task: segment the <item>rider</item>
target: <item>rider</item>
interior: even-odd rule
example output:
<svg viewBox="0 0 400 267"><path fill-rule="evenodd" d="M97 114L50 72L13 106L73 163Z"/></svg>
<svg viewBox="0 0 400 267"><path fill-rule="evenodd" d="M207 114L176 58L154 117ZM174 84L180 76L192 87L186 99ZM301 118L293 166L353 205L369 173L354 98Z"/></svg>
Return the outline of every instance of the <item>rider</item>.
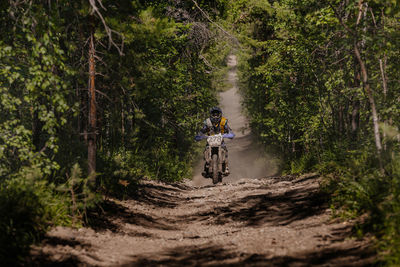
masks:
<svg viewBox="0 0 400 267"><path fill-rule="evenodd" d="M222 110L218 107L213 107L210 111L210 118L208 118L204 121L203 126L198 135L197 134L194 140L199 141L205 138L210 135L223 134L224 138L234 139L235 135L232 130L228 125L228 120L222 116ZM226 151L225 156L226 154L225 163L225 175L229 175L228 160L228 151L224 142L221 147ZM204 166L204 170L201 174L205 177L207 177L208 171L208 167L207 161Z"/></svg>

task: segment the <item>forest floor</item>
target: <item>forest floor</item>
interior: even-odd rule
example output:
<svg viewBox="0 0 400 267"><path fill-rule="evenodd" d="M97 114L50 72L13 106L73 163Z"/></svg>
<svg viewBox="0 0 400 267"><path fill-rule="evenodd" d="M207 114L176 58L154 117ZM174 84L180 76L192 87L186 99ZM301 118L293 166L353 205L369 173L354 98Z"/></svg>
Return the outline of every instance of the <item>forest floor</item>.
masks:
<svg viewBox="0 0 400 267"><path fill-rule="evenodd" d="M41 244L32 247L31 253L33 266L249 266L371 266L376 258L369 239L354 239L352 231L354 222L333 219L327 202L327 198L320 190L321 177L315 174L299 176L277 176L279 163L276 158L263 152L254 140L248 128L247 121L241 112L240 97L237 86L236 65L236 58L231 56L228 63L231 69L226 80L233 85L231 89L220 94L220 103L230 125L236 134L236 139L227 142L231 174L223 179L223 184L212 185L211 180L201 177L202 160L196 165L194 178L181 183L169 184L152 181L143 181L134 197L125 200L109 199L104 203L102 212L91 214L91 225L80 229L58 227L51 230Z"/></svg>

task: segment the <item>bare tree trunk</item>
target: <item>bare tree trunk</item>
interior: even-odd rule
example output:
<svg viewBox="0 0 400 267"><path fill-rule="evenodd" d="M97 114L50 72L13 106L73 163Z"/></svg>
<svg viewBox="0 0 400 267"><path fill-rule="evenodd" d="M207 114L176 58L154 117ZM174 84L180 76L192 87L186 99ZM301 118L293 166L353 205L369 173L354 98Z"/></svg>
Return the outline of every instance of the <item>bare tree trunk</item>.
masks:
<svg viewBox="0 0 400 267"><path fill-rule="evenodd" d="M382 149L381 140L379 132L379 121L376 108L375 102L369 83L367 70L363 60L362 60L358 46L357 41L355 41L354 46L354 51L361 68L362 80L365 89L367 93L371 108L373 121L374 133L376 147L380 158L380 156Z"/></svg>
<svg viewBox="0 0 400 267"><path fill-rule="evenodd" d="M387 94L387 80L385 72L386 66L386 54L384 57L384 63L382 59L379 59L381 75L382 80L383 90L385 100L386 100Z"/></svg>
<svg viewBox="0 0 400 267"><path fill-rule="evenodd" d="M374 98L370 87L367 69L363 60L361 56L358 41L355 37L354 44L354 52L358 62L360 66L361 73L363 86L367 94L371 109L373 122L374 135L376 148L377 150L379 163L381 171L383 172L383 167L381 158L382 146L381 139L379 131L379 121ZM359 0L359 12L357 20L357 26L360 22L363 14L365 19L366 16L366 10L363 13L363 4L364 6L363 0ZM365 26L363 30L366 34L366 30ZM368 8L367 2L365 8L366 9ZM362 42L363 47L366 42Z"/></svg>
<svg viewBox="0 0 400 267"><path fill-rule="evenodd" d="M93 185L95 181L96 165L96 126L97 122L96 105L96 101L95 78L95 54L94 39L94 35L93 30L90 37L89 52L89 123L88 146L88 173L92 180Z"/></svg>
<svg viewBox="0 0 400 267"><path fill-rule="evenodd" d="M387 92L387 81L385 72L386 66L386 54L384 57L384 63L382 59L379 59L380 68L382 81L383 91L384 97L384 101L386 104ZM384 141L386 137L386 133L384 130L383 132L383 139ZM387 125L387 121L385 119L384 123L385 129ZM384 148L385 152L387 148L386 146L386 143L384 143Z"/></svg>
<svg viewBox="0 0 400 267"><path fill-rule="evenodd" d="M379 60L380 69L382 82L383 91L384 99L384 104L386 104L387 94L387 87L386 68L387 58L386 54L384 54L383 59L383 61L381 57ZM385 16L383 10L382 11L382 28L383 34L385 37ZM376 29L379 30L378 26L377 26L374 14L372 8L370 8L370 10L373 20ZM384 121L384 126L385 130L383 132L383 140L387 139L386 138L386 134L387 120ZM387 149L386 142L383 144L385 152ZM382 49L382 45L380 48Z"/></svg>

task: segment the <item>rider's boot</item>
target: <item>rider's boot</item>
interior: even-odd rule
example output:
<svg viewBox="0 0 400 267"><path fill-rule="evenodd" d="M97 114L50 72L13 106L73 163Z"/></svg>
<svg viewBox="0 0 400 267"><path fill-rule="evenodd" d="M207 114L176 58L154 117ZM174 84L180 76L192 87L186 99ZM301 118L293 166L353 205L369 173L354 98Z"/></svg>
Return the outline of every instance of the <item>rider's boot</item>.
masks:
<svg viewBox="0 0 400 267"><path fill-rule="evenodd" d="M224 175L227 176L230 174L229 167L228 166L228 162L224 163L227 164L225 166L225 170Z"/></svg>
<svg viewBox="0 0 400 267"><path fill-rule="evenodd" d="M229 169L227 166L225 170L225 174L227 177L230 173Z"/></svg>

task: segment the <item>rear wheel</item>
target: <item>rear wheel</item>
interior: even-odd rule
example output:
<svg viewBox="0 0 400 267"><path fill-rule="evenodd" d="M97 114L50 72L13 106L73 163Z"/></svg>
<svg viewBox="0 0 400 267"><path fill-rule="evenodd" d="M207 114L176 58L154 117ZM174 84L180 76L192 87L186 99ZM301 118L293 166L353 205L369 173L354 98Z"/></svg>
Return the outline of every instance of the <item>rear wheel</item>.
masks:
<svg viewBox="0 0 400 267"><path fill-rule="evenodd" d="M218 163L218 155L214 154L212 157L212 176L213 184L217 184L219 181Z"/></svg>

